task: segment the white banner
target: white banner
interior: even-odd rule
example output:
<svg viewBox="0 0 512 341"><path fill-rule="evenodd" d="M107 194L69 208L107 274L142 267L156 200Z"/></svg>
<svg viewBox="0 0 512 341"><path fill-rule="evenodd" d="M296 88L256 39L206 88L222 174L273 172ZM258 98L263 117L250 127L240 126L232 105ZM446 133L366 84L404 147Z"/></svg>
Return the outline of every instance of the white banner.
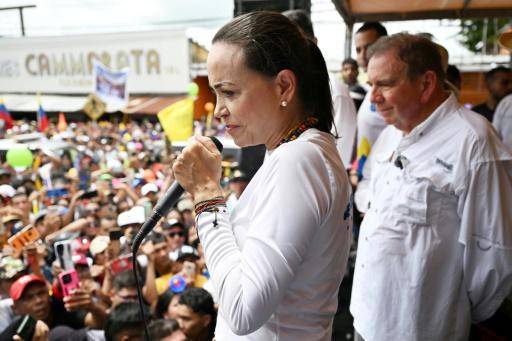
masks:
<svg viewBox="0 0 512 341"><path fill-rule="evenodd" d="M4 38L0 39L0 92L34 92L64 94L74 93L79 94L86 94L94 91L93 76L94 62L98 61L113 71L118 71L129 67L130 72L127 90L130 94L157 93L166 94L186 92L189 81L189 51L188 40L184 31L159 31L130 33L85 35L75 36Z"/></svg>
<svg viewBox="0 0 512 341"><path fill-rule="evenodd" d="M129 94L127 88L127 82L129 74L129 69L125 67L122 71L115 72L107 68L102 64L96 61L95 60L93 68L94 72L93 73L94 93L103 101L108 105L116 107L123 108L127 106Z"/></svg>

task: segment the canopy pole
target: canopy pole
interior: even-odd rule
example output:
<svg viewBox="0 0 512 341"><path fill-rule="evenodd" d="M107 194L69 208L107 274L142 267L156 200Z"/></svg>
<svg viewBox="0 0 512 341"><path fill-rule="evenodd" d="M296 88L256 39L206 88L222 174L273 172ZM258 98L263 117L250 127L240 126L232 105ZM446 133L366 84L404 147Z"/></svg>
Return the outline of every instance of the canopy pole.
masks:
<svg viewBox="0 0 512 341"><path fill-rule="evenodd" d="M345 41L344 52L344 58L350 58L351 56L352 41L353 29L353 23L346 23Z"/></svg>

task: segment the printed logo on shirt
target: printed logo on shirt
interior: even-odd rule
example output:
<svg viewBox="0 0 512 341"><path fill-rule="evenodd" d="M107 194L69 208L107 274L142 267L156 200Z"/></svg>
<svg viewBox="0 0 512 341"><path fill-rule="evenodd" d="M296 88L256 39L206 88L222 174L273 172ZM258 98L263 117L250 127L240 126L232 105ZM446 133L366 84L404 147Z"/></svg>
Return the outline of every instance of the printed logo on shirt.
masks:
<svg viewBox="0 0 512 341"><path fill-rule="evenodd" d="M451 172L453 168L453 166L452 164L448 164L448 163L438 158L436 158L436 164L438 164L445 168L447 171Z"/></svg>

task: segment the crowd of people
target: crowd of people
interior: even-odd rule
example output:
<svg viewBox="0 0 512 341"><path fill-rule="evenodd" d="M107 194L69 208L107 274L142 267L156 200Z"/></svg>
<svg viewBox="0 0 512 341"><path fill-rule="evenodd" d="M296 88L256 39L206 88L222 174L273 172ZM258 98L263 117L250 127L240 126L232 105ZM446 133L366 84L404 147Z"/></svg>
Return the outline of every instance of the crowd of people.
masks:
<svg viewBox="0 0 512 341"><path fill-rule="evenodd" d="M206 135L229 133L240 147L263 143L268 150L262 167L251 181L242 171L220 163L220 155L208 138L196 137L180 155L172 151L159 124L130 122L71 123L64 129L51 124L41 140L30 167L14 168L3 157L0 172L0 227L2 254L0 265L0 340L142 340L146 324L150 340L233 340L248 334L247 339L343 340L331 323L340 299L338 290L341 280L352 281L350 310L357 340L462 340L477 336L482 329L471 330L471 324L485 321L501 312L500 322L511 318L502 310L512 292L512 155L509 136L512 71L502 66L489 71L485 77L490 97L471 111L458 103L461 75L449 64L447 51L425 34L400 33L390 36L380 22L365 23L355 34L356 58L342 61L342 78L330 80L307 14L295 10L282 15L259 11L236 18L216 34L208 60L209 81L217 96L216 117L224 121ZM135 260L141 283L145 321L140 314L130 246L135 235L162 195L176 179L188 191L145 239ZM19 120L6 136L35 131L35 124ZM511 336L499 326L487 325L502 337ZM65 147L51 149L51 141L66 142ZM358 260L349 262L349 253Z"/></svg>
<svg viewBox="0 0 512 341"><path fill-rule="evenodd" d="M32 316L37 322L31 329L42 341L50 330L56 339L103 339L102 329L107 340L122 340L124 336L141 336L143 322L139 314L135 281L131 268L130 245L136 231L145 220L160 196L173 180L170 168L176 155L165 146L163 133L157 124L135 122L114 124L103 122L70 123L65 131L59 131L53 123L38 143L42 147L34 152L33 166L17 170L4 161L0 170L0 181L2 238L0 327L2 340L11 340L22 324L24 316ZM137 258L142 276L144 297L148 317L153 315L149 329L154 338L167 340L202 339L212 333L216 315L209 276L194 226L193 205L190 196L185 196L146 239ZM76 272L79 282L77 288L64 293L61 273ZM237 170L226 182L226 197L231 193L229 188L238 186L247 179ZM12 130L13 134L34 132L29 122L19 121ZM52 141L61 141L59 149L51 149ZM21 238L21 246L12 241ZM36 237L25 240L27 233ZM203 323L207 316L210 323Z"/></svg>

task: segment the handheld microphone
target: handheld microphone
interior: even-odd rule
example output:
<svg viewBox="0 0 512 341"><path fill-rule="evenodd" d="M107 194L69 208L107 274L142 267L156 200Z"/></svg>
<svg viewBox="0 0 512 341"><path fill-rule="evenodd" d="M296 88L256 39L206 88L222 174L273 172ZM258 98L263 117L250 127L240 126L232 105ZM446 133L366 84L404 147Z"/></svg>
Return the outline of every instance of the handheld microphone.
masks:
<svg viewBox="0 0 512 341"><path fill-rule="evenodd" d="M138 249L142 241L146 236L154 227L161 218L165 216L176 203L184 192L183 188L176 180L170 187L164 195L157 203L150 216L142 226L133 241L132 248L132 252L137 252ZM219 151L222 152L223 148L222 144L216 137L210 136L210 138L214 143Z"/></svg>

